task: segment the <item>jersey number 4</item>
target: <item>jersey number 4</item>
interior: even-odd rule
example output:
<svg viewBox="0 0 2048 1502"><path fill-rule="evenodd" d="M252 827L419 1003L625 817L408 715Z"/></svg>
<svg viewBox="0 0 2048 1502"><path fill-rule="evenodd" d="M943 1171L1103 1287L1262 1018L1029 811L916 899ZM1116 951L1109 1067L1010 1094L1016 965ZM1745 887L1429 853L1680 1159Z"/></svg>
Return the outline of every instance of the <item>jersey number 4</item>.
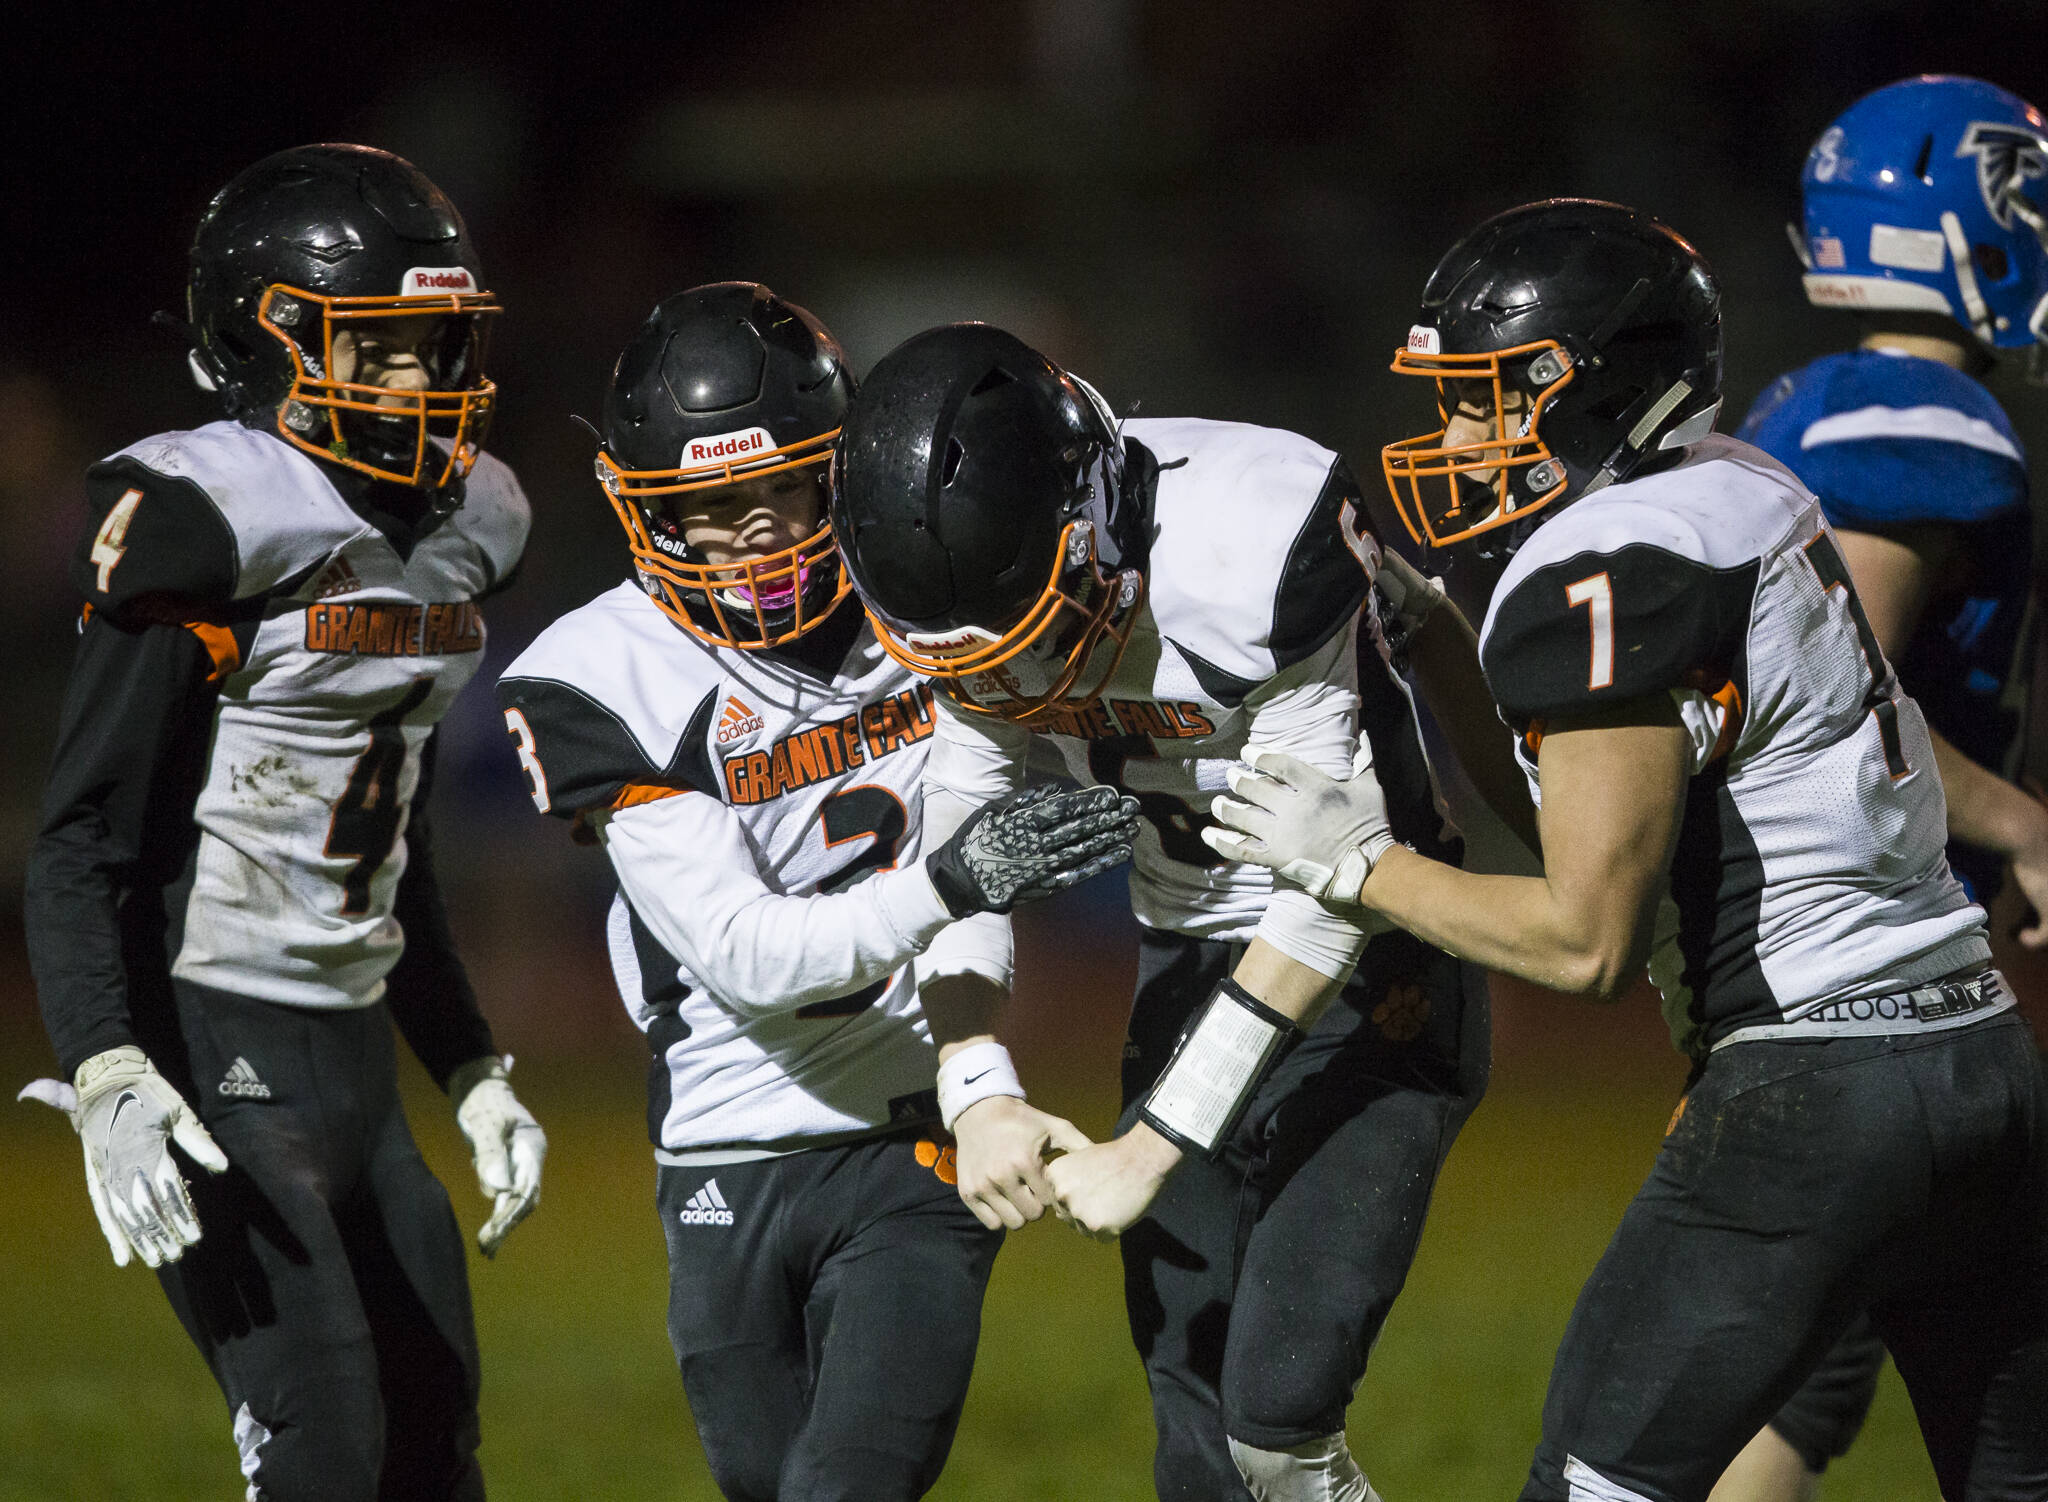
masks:
<svg viewBox="0 0 2048 1502"><path fill-rule="evenodd" d="M404 719L424 702L435 684L431 676L416 679L397 704L368 721L370 744L354 764L347 786L334 807L324 855L353 862L343 877L344 899L340 914L346 917L361 916L368 912L371 881L389 858L397 842L405 810L400 795L401 777L410 751L404 733Z"/></svg>
<svg viewBox="0 0 2048 1502"><path fill-rule="evenodd" d="M1905 777L1911 770L1904 755L1898 721L1894 675L1866 615L1835 542L1829 534L1823 531L1805 546L1805 554L1825 590L1843 589L1871 678L1863 703L1877 721L1889 775L1895 780Z"/></svg>

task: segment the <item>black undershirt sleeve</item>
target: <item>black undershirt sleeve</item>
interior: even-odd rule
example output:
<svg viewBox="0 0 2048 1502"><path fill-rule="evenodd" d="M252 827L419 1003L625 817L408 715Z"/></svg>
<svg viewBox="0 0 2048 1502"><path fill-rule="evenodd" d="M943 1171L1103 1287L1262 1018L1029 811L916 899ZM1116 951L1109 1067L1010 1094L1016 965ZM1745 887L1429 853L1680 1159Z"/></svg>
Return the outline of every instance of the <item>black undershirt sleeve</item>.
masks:
<svg viewBox="0 0 2048 1502"><path fill-rule="evenodd" d="M451 1073L465 1063L495 1051L492 1035L455 944L435 872L428 806L439 732L427 740L406 834L408 858L395 895L393 912L404 934L403 954L386 978L385 1002L399 1031L436 1083L445 1090Z"/></svg>
<svg viewBox="0 0 2048 1502"><path fill-rule="evenodd" d="M168 965L162 949L164 888L180 876L197 837L191 813L203 781L217 689L214 660L196 633L173 623L138 624L95 613L83 629L60 714L57 743L26 879L25 916L29 955L44 1022L66 1079L99 1051L137 1042L138 1012L168 1001ZM142 1019L161 1028L169 1017Z"/></svg>

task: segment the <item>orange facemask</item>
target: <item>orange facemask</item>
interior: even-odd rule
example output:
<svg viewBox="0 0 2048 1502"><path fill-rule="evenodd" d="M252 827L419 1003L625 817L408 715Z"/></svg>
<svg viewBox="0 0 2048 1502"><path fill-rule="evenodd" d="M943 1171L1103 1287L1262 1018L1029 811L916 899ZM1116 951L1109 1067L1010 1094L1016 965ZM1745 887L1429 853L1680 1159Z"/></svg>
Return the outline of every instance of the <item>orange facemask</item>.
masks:
<svg viewBox="0 0 2048 1502"><path fill-rule="evenodd" d="M737 481L826 463L840 430L836 429L746 459L690 468L637 471L621 469L604 450L596 458L597 478L627 534L636 570L654 603L685 631L712 645L754 651L787 643L821 624L850 593L850 582L836 555L829 521L793 547L724 564L691 563L661 549L649 527L643 505L650 498L711 489ZM827 600L811 601L805 589L816 569L835 570L834 589ZM788 621L772 626L787 611Z"/></svg>
<svg viewBox="0 0 2048 1502"><path fill-rule="evenodd" d="M1390 367L1395 374L1430 378L1436 383L1438 411L1444 425L1429 433L1388 444L1382 450L1383 467L1394 504L1413 540L1435 548L1461 542L1530 515L1557 498L1569 483L1563 467L1540 435L1542 413L1576 375L1572 359L1556 340L1543 340L1487 354L1447 355L1402 348ZM1482 381L1489 384L1495 436L1475 442L1447 445L1443 440L1458 404L1446 382ZM1532 406L1520 417L1501 418L1506 390L1502 368L1508 361L1530 360L1530 381L1539 388ZM1475 487L1483 486L1492 493L1492 507L1482 510L1473 503ZM1515 471L1526 471L1529 494L1517 495L1511 480ZM1512 438L1500 431L1510 422L1520 429ZM1484 388L1474 402L1486 399Z"/></svg>
<svg viewBox="0 0 2048 1502"><path fill-rule="evenodd" d="M403 485L438 489L468 475L476 462L495 406L497 387L482 374L486 326L481 320L502 310L489 292L388 296L329 297L280 284L267 287L258 308L257 321L284 344L293 361L294 379L278 412L277 431L285 440L307 452L377 478ZM476 385L458 390L396 391L376 385L333 380L336 326L424 315L464 317L474 324L469 363L476 373ZM410 469L392 468L352 454L342 423L343 412L389 422L414 422L417 434ZM306 318L310 309L319 309L323 366L318 374L309 369L302 347L292 333ZM444 456L430 440L437 435L450 441ZM325 427L325 442L313 437Z"/></svg>
<svg viewBox="0 0 2048 1502"><path fill-rule="evenodd" d="M1145 594L1144 575L1134 567L1106 573L1097 555L1092 524L1078 520L1064 527L1047 585L1011 626L999 633L968 626L944 632L901 634L869 611L870 620L885 651L901 666L932 680L962 708L1028 727L1090 706L1108 686L1123 658ZM1048 682L1036 691L1026 688L1009 665L1035 647L1045 660L1030 663L1036 677L1041 670ZM1075 686L1093 664L1099 667L1086 687Z"/></svg>

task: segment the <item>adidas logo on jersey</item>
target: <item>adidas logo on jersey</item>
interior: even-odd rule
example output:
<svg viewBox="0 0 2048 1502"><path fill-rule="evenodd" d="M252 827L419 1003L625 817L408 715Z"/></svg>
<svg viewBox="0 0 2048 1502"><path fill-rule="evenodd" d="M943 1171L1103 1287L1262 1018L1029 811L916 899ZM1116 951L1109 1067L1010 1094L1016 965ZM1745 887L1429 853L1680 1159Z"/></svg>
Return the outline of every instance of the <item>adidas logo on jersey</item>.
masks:
<svg viewBox="0 0 2048 1502"><path fill-rule="evenodd" d="M325 599L338 595L356 592L362 588L359 577L345 558L336 558L318 577L312 590L317 599Z"/></svg>
<svg viewBox="0 0 2048 1502"><path fill-rule="evenodd" d="M725 745L762 729L764 725L762 717L735 696L727 700L719 721L716 737L718 744Z"/></svg>
<svg viewBox="0 0 2048 1502"><path fill-rule="evenodd" d="M220 1095L267 1099L271 1097L272 1091L259 1077L245 1058L237 1056L229 1068L225 1077L217 1087Z"/></svg>
<svg viewBox="0 0 2048 1502"><path fill-rule="evenodd" d="M681 1225L705 1225L732 1226L735 1218L719 1190L715 1178L707 1181L686 1203L679 1215Z"/></svg>

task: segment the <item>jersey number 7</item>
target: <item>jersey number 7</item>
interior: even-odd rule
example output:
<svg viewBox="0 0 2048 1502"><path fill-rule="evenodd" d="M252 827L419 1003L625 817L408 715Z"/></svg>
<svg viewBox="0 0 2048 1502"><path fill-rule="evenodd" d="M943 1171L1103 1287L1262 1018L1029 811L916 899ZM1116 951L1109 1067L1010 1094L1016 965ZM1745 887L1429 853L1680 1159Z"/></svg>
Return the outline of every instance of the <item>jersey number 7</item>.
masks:
<svg viewBox="0 0 2048 1502"><path fill-rule="evenodd" d="M1899 728L1894 675L1864 611L1845 564L1831 535L1823 531L1805 546L1805 554L1825 590L1843 589L1871 678L1863 703L1878 722L1888 773L1894 781L1907 776L1911 769L1904 756Z"/></svg>

